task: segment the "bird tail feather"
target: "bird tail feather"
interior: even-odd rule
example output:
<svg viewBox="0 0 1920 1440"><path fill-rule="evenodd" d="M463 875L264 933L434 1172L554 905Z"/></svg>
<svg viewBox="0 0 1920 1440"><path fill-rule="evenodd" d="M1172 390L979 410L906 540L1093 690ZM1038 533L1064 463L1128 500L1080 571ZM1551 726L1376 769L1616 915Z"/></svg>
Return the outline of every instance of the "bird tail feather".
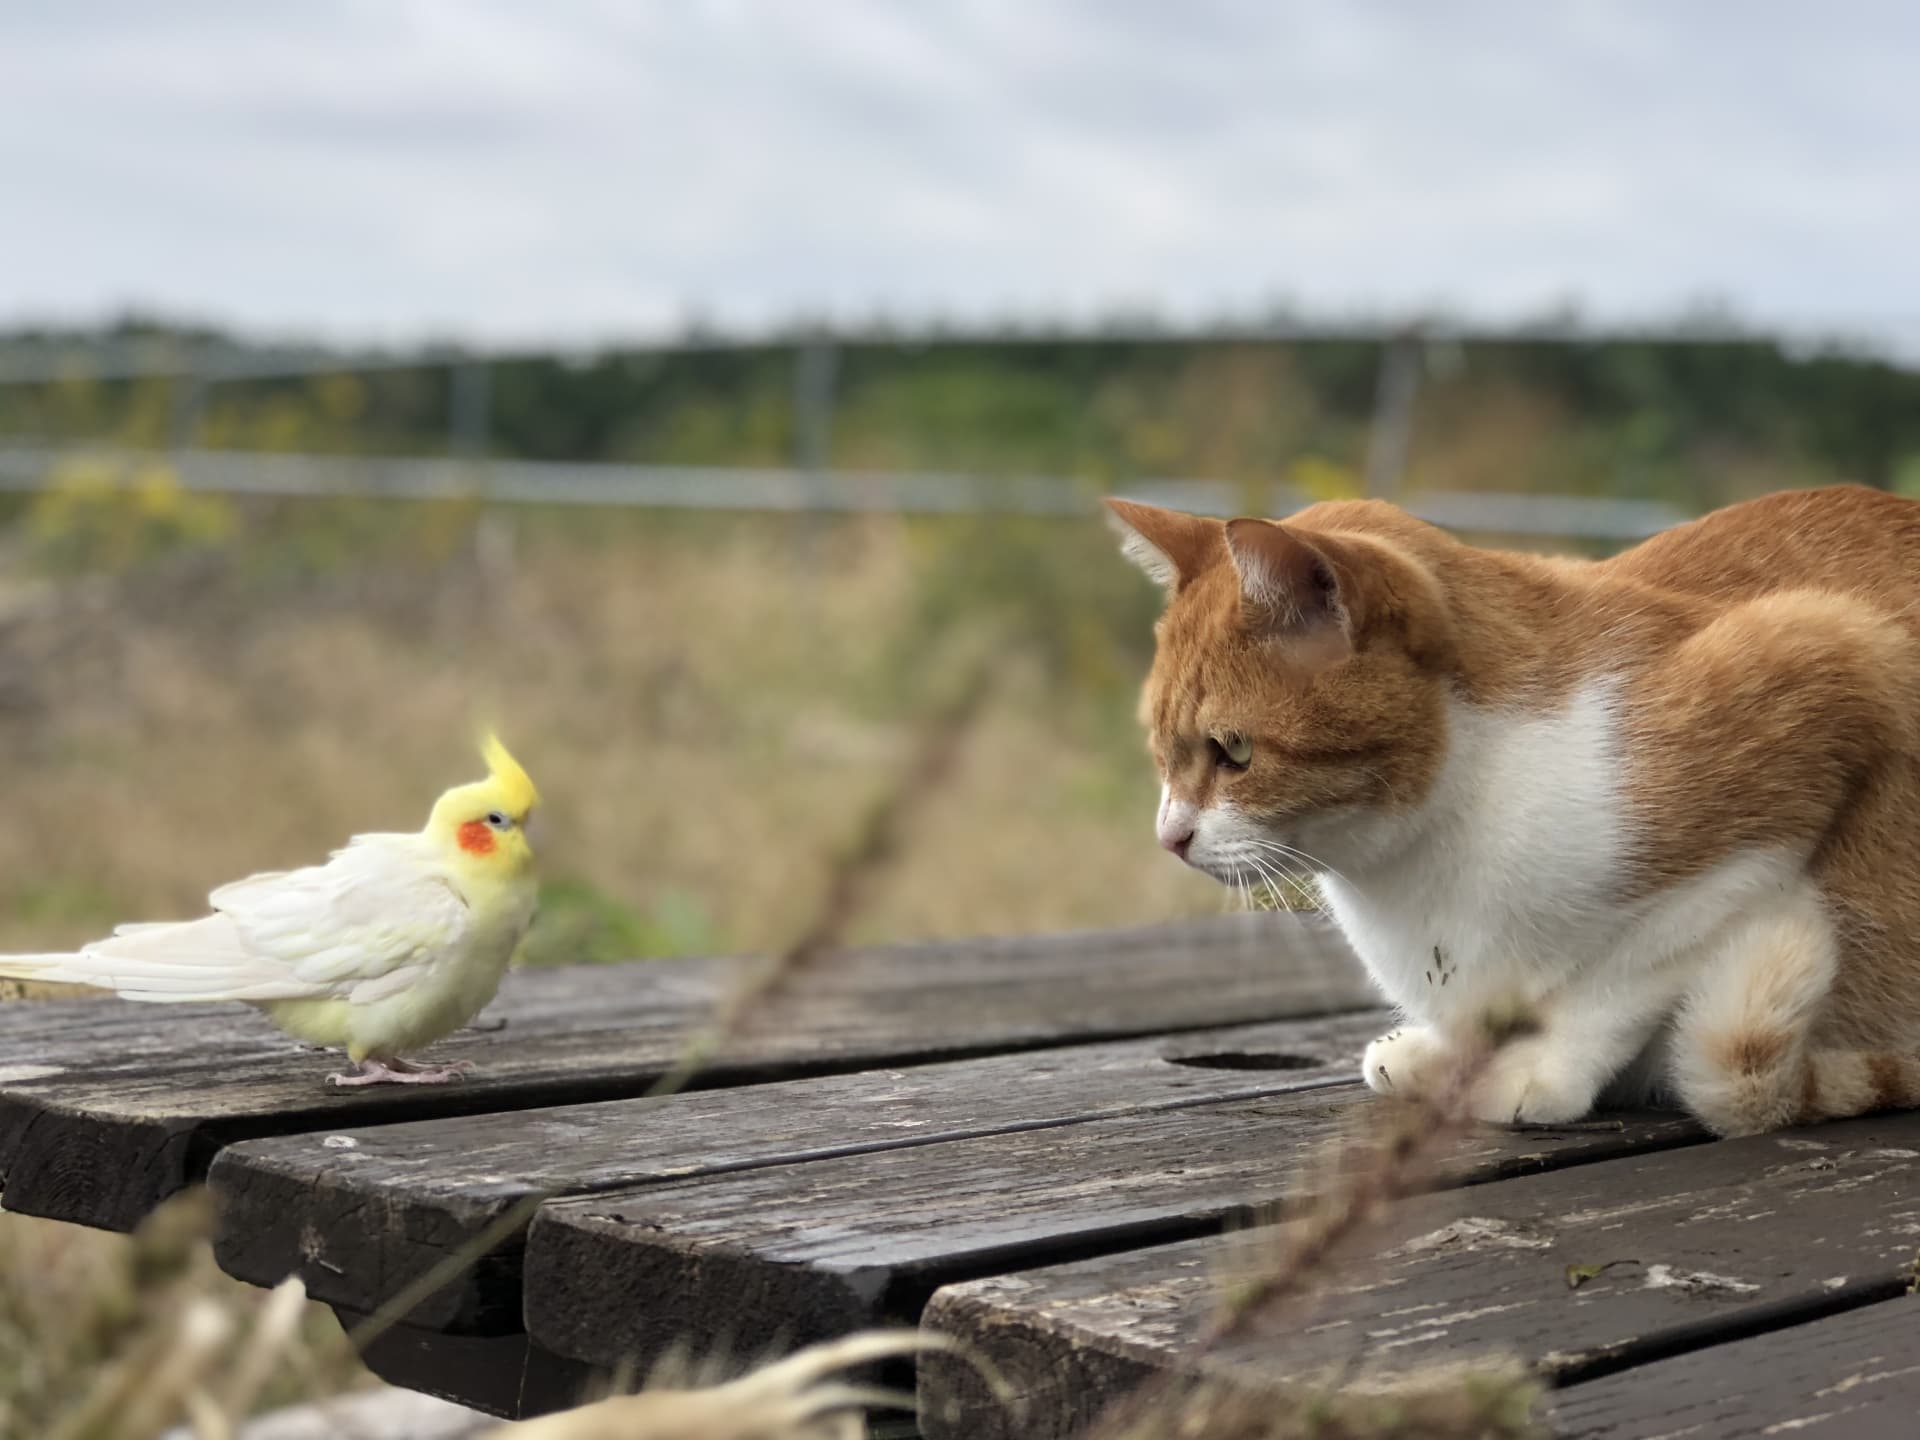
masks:
<svg viewBox="0 0 1920 1440"><path fill-rule="evenodd" d="M311 983L294 978L286 968L248 954L230 918L217 913L197 921L124 925L110 938L69 954L0 956L0 977L82 985L114 991L125 999L154 1003L249 1001L306 998L315 994Z"/></svg>

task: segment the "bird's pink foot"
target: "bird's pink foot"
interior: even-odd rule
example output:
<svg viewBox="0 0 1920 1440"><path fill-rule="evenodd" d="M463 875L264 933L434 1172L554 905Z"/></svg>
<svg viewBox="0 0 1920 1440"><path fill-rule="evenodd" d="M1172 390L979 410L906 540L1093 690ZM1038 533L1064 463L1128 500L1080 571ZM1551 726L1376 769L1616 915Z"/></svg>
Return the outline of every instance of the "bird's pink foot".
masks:
<svg viewBox="0 0 1920 1440"><path fill-rule="evenodd" d="M370 1057L359 1061L359 1071L329 1076L329 1084L342 1087L355 1087L385 1083L408 1084L442 1084L464 1077L474 1069L472 1062L458 1061L439 1067L419 1066L397 1058L382 1061Z"/></svg>

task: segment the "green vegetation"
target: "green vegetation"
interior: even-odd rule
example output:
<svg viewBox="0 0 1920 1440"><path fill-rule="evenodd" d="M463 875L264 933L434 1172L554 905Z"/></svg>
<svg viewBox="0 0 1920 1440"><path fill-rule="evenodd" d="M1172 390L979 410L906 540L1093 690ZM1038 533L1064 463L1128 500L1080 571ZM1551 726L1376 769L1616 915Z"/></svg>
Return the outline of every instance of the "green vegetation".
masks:
<svg viewBox="0 0 1920 1440"><path fill-rule="evenodd" d="M1633 495L1701 507L1781 485L1848 479L1890 487L1920 467L1920 373L1848 353L1801 353L1764 338L1706 341L1489 341L1429 348L1407 481L1410 487ZM1328 466L1358 470L1375 395L1380 347L1367 341L1023 340L911 343L869 338L844 343L839 352L829 460L838 467L1070 475L1095 488L1145 477L1202 476L1262 485ZM495 456L716 465L785 465L796 453L794 348L752 348L608 353L587 361L518 359L491 367L488 443ZM81 369L48 384L0 387L0 435L111 440L144 447L184 438L207 447L333 453L436 453L445 450L456 382L444 364L288 379L222 380L197 403L182 380L89 380Z"/></svg>
<svg viewBox="0 0 1920 1440"><path fill-rule="evenodd" d="M647 913L640 913L583 879L559 878L542 882L539 911L520 958L527 965L598 963L712 952L717 933L704 905L697 897L671 888L655 896Z"/></svg>

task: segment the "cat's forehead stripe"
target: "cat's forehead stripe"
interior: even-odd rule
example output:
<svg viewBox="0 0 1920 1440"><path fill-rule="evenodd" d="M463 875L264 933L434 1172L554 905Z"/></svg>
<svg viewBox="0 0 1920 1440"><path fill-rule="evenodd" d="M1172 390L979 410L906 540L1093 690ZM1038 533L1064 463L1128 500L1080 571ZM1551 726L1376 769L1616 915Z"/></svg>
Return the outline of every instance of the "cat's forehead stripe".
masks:
<svg viewBox="0 0 1920 1440"><path fill-rule="evenodd" d="M1155 712L1155 724L1163 735L1176 736L1190 733L1198 728L1198 716L1207 692L1204 680L1190 671L1180 675L1172 682L1161 686Z"/></svg>

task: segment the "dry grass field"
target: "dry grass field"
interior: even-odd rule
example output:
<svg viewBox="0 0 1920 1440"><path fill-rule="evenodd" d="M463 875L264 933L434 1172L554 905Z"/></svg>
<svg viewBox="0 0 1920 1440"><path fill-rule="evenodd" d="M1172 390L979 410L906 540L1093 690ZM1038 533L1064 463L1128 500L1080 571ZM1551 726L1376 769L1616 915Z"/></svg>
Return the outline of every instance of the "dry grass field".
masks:
<svg viewBox="0 0 1920 1440"><path fill-rule="evenodd" d="M962 778L935 807L860 929L863 940L1130 923L1221 906L1222 894L1174 866L1151 842L1153 782L1131 711L1154 601L1093 522L1020 527L871 519L821 522L607 513L477 515L456 507L357 503L271 509L232 517L235 539L110 567L33 567L33 526L17 527L0 590L0 741L9 757L9 822L0 829L0 949L52 948L81 941L120 919L190 916L212 884L317 857L356 830L417 827L435 793L475 770L471 738L481 718L496 722L543 788L544 917L527 953L533 964L771 946L784 938L961 655L988 645L1005 656L1002 687L964 757Z"/></svg>

